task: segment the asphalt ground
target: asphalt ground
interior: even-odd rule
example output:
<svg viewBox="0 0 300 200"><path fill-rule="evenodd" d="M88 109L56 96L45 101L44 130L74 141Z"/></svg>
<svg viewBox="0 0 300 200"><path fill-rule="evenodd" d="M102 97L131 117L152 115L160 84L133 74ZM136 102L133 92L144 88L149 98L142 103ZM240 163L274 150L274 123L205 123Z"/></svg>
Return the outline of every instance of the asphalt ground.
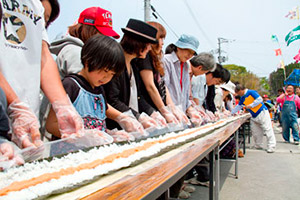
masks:
<svg viewBox="0 0 300 200"><path fill-rule="evenodd" d="M238 172L238 180L234 176L235 164L227 161L220 161L220 188L219 199L222 200L296 200L300 199L300 146L292 143L285 143L282 138L282 130L278 123L274 123L273 127L277 141L276 153L266 153L266 138L264 138L265 149L261 150L252 149L253 143L252 137L249 144L246 138L246 153L243 158L239 158ZM196 190L189 199L192 200L208 199L208 188L201 186L195 186Z"/></svg>

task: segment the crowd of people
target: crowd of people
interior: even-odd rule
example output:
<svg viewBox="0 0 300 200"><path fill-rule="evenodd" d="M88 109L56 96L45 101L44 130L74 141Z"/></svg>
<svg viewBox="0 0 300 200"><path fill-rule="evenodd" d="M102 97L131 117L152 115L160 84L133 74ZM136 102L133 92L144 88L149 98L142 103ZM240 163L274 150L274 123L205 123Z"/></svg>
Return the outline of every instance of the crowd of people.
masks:
<svg viewBox="0 0 300 200"><path fill-rule="evenodd" d="M82 137L88 128L106 132L116 138L120 135L137 138L145 136L154 128L180 124L185 127L200 126L209 121L214 121L241 112L244 108L251 113L251 127L256 148L262 149L263 135L267 137L267 153L274 153L276 146L276 142L268 110L261 97L256 91L245 88L242 84L230 82L230 72L220 64L216 63L214 56L206 52L198 52L201 45L196 37L185 33L163 50L164 40L167 35L166 29L157 22L146 22L136 19L129 19L127 25L122 28L123 35L119 44L116 40L121 37L112 27L112 12L99 7L91 7L81 11L77 23L68 27L68 34L50 43L48 39L46 30L59 15L60 11L58 0L23 1L1 0L1 22L0 49L1 53L0 66L0 143L1 161L14 160L16 164L23 164L22 160L15 152L16 148L37 147L43 145L43 141L72 137ZM282 106L281 115L284 141L289 142L289 127L293 130L294 141L299 143L296 112L296 107L300 108L300 99L292 93L292 86L287 86L286 92L278 97L277 102ZM171 197L177 197L183 190L184 177L171 190ZM196 169L199 183L207 181L207 170ZM188 197L192 189L185 186L187 191L180 196ZM51 53L56 55L56 62L52 57ZM15 30L14 25L20 27Z"/></svg>

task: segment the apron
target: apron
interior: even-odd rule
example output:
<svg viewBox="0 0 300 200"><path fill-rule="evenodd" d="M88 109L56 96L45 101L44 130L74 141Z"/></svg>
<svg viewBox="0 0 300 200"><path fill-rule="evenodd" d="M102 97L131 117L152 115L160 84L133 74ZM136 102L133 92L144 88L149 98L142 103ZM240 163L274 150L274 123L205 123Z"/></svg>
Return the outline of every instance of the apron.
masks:
<svg viewBox="0 0 300 200"><path fill-rule="evenodd" d="M105 122L106 116L105 111L106 113L106 107L105 100L102 94L94 94L87 91L82 87L80 85L74 78L73 81L77 84L80 89L80 91L76 99L73 103L74 106L77 111L82 118L84 122L84 128L89 129L95 129L95 128L101 131L105 131L106 130L106 126Z"/></svg>

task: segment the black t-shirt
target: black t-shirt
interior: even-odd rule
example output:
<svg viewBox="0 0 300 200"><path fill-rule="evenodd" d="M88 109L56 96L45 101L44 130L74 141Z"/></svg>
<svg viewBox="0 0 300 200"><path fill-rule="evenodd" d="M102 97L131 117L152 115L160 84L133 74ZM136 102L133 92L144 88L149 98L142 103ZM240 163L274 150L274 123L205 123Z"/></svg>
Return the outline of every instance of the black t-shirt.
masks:
<svg viewBox="0 0 300 200"><path fill-rule="evenodd" d="M80 89L80 87L76 84L72 78L76 80L82 88L83 88L87 91L93 94L102 94L105 100L106 109L108 108L106 99L105 92L102 86L92 88L86 79L82 76L78 74L70 74L65 77L62 82L66 92L68 95L72 103L75 101L79 93Z"/></svg>
<svg viewBox="0 0 300 200"><path fill-rule="evenodd" d="M146 70L150 70L154 73L153 74L154 83L164 103L166 104L166 94L164 81L159 72L155 70L154 66L153 65L153 61L149 54L148 53L145 59L138 59L136 63L138 65L136 65L139 69L139 71ZM142 80L141 81L141 92L145 99L152 107L157 109L150 96Z"/></svg>

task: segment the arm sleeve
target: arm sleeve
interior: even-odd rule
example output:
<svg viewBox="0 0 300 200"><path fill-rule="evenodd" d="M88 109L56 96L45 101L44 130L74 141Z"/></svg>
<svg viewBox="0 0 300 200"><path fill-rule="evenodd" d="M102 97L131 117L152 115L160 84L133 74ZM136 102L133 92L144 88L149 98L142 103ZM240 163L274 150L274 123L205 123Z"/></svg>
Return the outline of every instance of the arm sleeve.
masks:
<svg viewBox="0 0 300 200"><path fill-rule="evenodd" d="M206 105L208 110L214 113L216 110L215 104L214 103L215 91L215 87L213 84L212 86L208 86L208 90L206 98Z"/></svg>
<svg viewBox="0 0 300 200"><path fill-rule="evenodd" d="M236 107L232 109L231 114L234 114L243 108L243 106L238 104L239 105L235 106Z"/></svg>
<svg viewBox="0 0 300 200"><path fill-rule="evenodd" d="M152 63L152 61L148 53L145 59L138 58L138 60L137 58L136 64L139 70L141 71L145 69L149 70L153 70Z"/></svg>
<svg viewBox="0 0 300 200"><path fill-rule="evenodd" d="M63 82L63 86L66 92L69 97L71 102L73 103L76 99L79 93L80 89L76 83L69 77L65 77L67 78L63 79L62 84Z"/></svg>
<svg viewBox="0 0 300 200"><path fill-rule="evenodd" d="M170 71L170 65L168 61L167 61L164 57L162 61L163 63L165 75L164 76L164 77L165 84L168 88L170 84L170 74L171 76Z"/></svg>
<svg viewBox="0 0 300 200"><path fill-rule="evenodd" d="M261 98L260 96L254 100L253 103L252 102L249 106L252 108L255 107L261 103L263 102L262 96Z"/></svg>
<svg viewBox="0 0 300 200"><path fill-rule="evenodd" d="M108 83L104 86L105 92L107 99L107 103L108 103L113 107L119 111L121 112L125 112L129 110L132 110L132 112L135 116L137 119L139 116L138 112L132 109L123 102L120 99L120 94L121 84L120 86L121 81L121 79L120 81L122 75L119 76L121 77L115 77Z"/></svg>
<svg viewBox="0 0 300 200"><path fill-rule="evenodd" d="M142 94L141 89L142 82L139 71L137 67L136 62L132 67L136 82L137 89L138 93L138 103L139 111L140 113L144 112L148 115L150 116L155 110L151 105L147 102Z"/></svg>

